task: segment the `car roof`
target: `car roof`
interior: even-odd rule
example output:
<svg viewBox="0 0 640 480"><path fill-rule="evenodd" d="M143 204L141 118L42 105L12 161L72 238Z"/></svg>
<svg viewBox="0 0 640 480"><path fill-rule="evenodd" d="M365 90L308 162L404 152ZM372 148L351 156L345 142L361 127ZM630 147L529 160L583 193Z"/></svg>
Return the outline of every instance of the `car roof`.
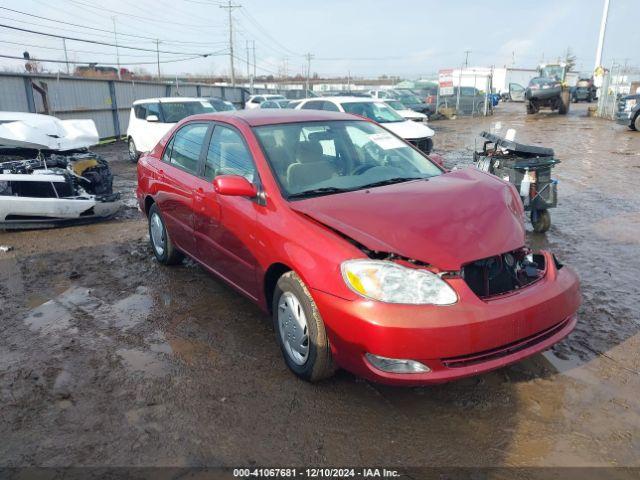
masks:
<svg viewBox="0 0 640 480"><path fill-rule="evenodd" d="M188 118L192 119L213 121L217 120L228 121L232 119L244 122L250 126L257 126L281 124L289 123L344 120L369 121L362 117L345 113L319 110L300 110L278 109L251 109L247 110L230 111L207 114L200 114Z"/></svg>
<svg viewBox="0 0 640 480"><path fill-rule="evenodd" d="M158 98L153 98L134 100L133 105L145 103L158 103L156 102L165 103L190 102L208 101L208 98L204 97L203 98L193 97L156 97Z"/></svg>
<svg viewBox="0 0 640 480"><path fill-rule="evenodd" d="M304 100L310 100L317 101L315 100L326 101L333 101L337 103L352 103L356 102L361 103L365 102L370 103L384 103L383 100L369 97L347 96L329 96L325 97L315 97Z"/></svg>

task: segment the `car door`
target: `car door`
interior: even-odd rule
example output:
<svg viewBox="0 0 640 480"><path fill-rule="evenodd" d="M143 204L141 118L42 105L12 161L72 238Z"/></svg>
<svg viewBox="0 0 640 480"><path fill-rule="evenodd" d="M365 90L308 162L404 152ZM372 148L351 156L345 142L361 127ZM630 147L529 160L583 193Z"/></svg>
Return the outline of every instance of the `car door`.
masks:
<svg viewBox="0 0 640 480"><path fill-rule="evenodd" d="M509 95L511 101L519 102L524 101L524 97L525 89L522 85L515 83L509 83Z"/></svg>
<svg viewBox="0 0 640 480"><path fill-rule="evenodd" d="M159 102L149 103L144 105L144 110L140 112L142 116L138 125L138 138L134 138L138 151L145 152L152 150L163 136L171 129L172 125L163 123L163 116Z"/></svg>
<svg viewBox="0 0 640 480"><path fill-rule="evenodd" d="M242 197L218 195L213 188L213 179L219 175L242 175L252 183L259 184L259 180L253 159L249 149L239 131L228 125L216 124L211 134L203 159L204 167L200 179L197 183L194 227L197 249L197 258L211 270L253 298L257 298L258 292L256 276L257 262L252 253L252 245L255 241L254 235L258 209L262 208L255 199Z"/></svg>
<svg viewBox="0 0 640 480"><path fill-rule="evenodd" d="M161 164L157 173L158 177L158 192L156 196L156 202L164 218L170 237L178 248L191 255L196 255L196 242L194 236L194 203L197 186L195 182L199 173L201 158L204 153L204 147L210 123L205 122L187 123L176 131L164 151Z"/></svg>

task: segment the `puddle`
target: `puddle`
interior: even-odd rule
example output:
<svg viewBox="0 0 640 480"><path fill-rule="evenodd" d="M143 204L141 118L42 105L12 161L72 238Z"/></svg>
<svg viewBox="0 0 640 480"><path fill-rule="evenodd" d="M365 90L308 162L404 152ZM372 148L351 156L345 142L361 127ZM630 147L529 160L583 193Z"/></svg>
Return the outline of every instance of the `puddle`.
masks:
<svg viewBox="0 0 640 480"><path fill-rule="evenodd" d="M143 373L145 376L156 377L160 377L167 374L164 362L159 357L153 353L132 349L119 349L115 352L122 359L125 366L130 370Z"/></svg>
<svg viewBox="0 0 640 480"><path fill-rule="evenodd" d="M31 331L47 334L65 330L71 333L77 333L77 328L71 328L71 321L74 316L74 310L79 310L86 313L96 308L99 304L99 300L92 296L90 289L79 287L72 287L63 292L55 298L47 301L32 310L25 319L24 321Z"/></svg>
<svg viewBox="0 0 640 480"><path fill-rule="evenodd" d="M137 288L135 293L113 304L109 309L110 313L115 320L115 326L119 328L128 328L132 327L148 318L154 305L154 300L148 293L148 288L142 286Z"/></svg>

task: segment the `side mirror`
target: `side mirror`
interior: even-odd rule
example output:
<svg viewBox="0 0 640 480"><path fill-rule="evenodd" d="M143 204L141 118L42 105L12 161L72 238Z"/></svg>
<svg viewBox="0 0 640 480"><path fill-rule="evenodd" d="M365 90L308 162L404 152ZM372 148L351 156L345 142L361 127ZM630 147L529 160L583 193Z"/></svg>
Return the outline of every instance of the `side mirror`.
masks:
<svg viewBox="0 0 640 480"><path fill-rule="evenodd" d="M157 115L155 115L151 114L146 117L146 121L149 122L159 122L159 119Z"/></svg>
<svg viewBox="0 0 640 480"><path fill-rule="evenodd" d="M228 196L241 196L251 198L257 197L257 188L244 177L237 175L220 175L215 178L213 182L216 193Z"/></svg>

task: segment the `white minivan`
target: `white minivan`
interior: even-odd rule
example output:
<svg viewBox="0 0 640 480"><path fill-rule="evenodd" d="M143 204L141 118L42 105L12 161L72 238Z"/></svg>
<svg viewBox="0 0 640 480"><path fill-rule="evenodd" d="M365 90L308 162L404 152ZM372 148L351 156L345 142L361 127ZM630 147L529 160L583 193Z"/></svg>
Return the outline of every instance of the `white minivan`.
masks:
<svg viewBox="0 0 640 480"><path fill-rule="evenodd" d="M178 122L190 115L215 112L216 110L209 101L203 98L171 97L144 99L134 101L132 105L127 132L128 149L130 161L136 162L142 152L147 152L153 149L162 137Z"/></svg>
<svg viewBox="0 0 640 480"><path fill-rule="evenodd" d="M407 120L383 101L378 99L361 97L347 97L337 96L335 97L315 97L304 100L296 105L294 109L307 109L324 110L344 112L363 116L371 119L398 136L406 140L425 153L429 154L433 147L433 141L434 131L422 122Z"/></svg>

